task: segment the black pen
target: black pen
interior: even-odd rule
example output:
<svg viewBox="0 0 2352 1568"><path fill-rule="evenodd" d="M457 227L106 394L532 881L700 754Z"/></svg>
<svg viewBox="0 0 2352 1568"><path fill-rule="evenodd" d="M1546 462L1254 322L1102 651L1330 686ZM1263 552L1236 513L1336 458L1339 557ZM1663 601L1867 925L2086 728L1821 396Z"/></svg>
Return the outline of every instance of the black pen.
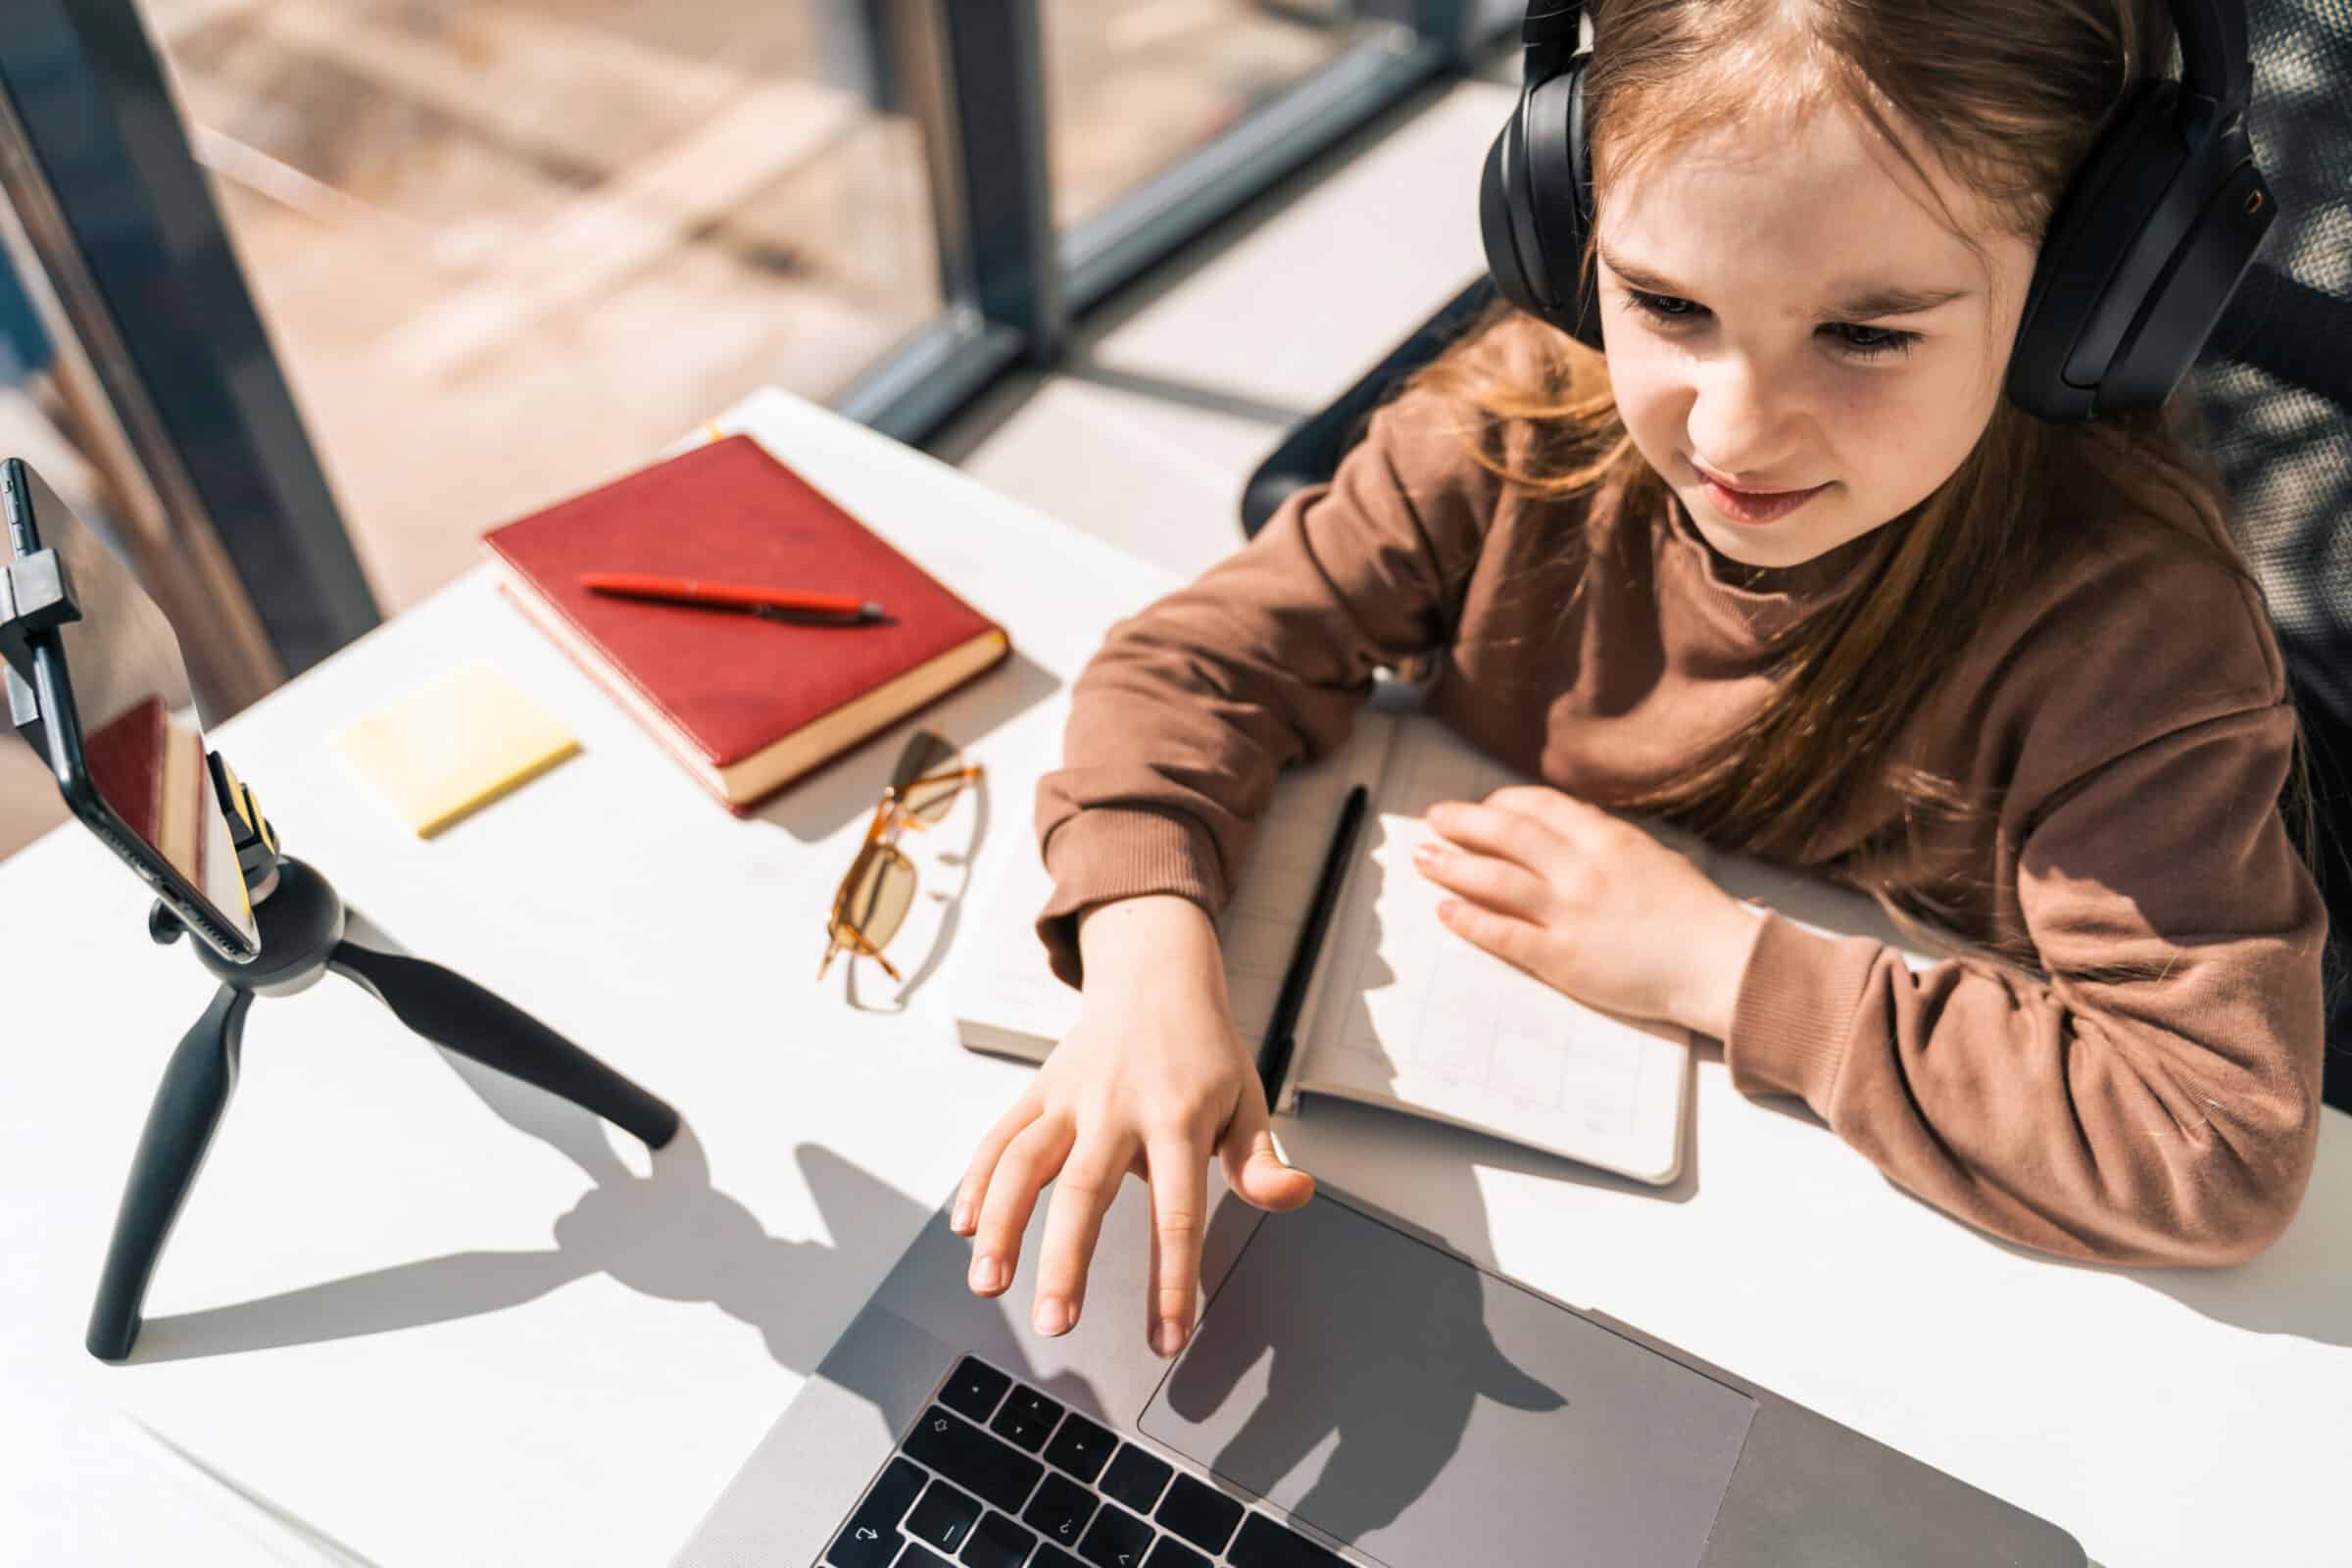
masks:
<svg viewBox="0 0 2352 1568"><path fill-rule="evenodd" d="M1308 908L1259 1047L1257 1067L1269 1111L1275 1106L1295 1047L1295 1032L1368 803L1368 790L1360 784L1353 787L1346 799Z"/></svg>

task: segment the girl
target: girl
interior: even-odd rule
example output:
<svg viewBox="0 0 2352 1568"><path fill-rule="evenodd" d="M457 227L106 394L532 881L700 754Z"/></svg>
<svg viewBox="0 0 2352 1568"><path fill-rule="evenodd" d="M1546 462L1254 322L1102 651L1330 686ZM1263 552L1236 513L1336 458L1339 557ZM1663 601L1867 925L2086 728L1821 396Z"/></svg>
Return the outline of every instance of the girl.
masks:
<svg viewBox="0 0 2352 1568"><path fill-rule="evenodd" d="M1585 86L1604 355L1524 316L1492 320L1384 410L1330 484L1296 497L1247 549L1117 628L1075 687L1062 768L1042 780L1036 822L1056 891L1038 924L1055 973L1084 992L1081 1020L975 1152L951 1222L974 1240L971 1288L1004 1291L1041 1186L1058 1176L1036 1272L1035 1325L1051 1335L1075 1322L1100 1215L1128 1171L1149 1179L1155 1218L1150 1343L1172 1355L1190 1332L1210 1149L1243 1198L1271 1209L1304 1202L1312 1180L1279 1158L1252 1065L1228 1020L1213 922L1281 766L1337 747L1378 667L1435 655L1429 711L1544 784L1437 808L1423 873L1449 891L1449 928L1584 1002L1719 1037L1740 1090L1798 1098L1909 1192L2003 1238L2078 1257L2210 1265L2245 1258L2278 1235L2298 1202L2316 1147L2325 911L2278 807L2298 749L2279 653L2199 459L2165 414L2048 426L2002 400L2004 374L2044 225L2098 130L2137 79L2165 74L2173 29L2160 0L1599 0ZM1718 844L1838 878L1966 938L1964 953L1915 975L1888 947L1752 916L1689 862L1600 808L1666 814Z"/></svg>

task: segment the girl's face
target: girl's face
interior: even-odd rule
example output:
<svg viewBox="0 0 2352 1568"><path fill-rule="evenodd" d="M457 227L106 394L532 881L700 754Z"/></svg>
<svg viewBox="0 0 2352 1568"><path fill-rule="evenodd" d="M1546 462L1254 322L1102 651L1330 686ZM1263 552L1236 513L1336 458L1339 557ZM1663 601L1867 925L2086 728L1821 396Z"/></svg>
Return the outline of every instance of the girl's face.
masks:
<svg viewBox="0 0 2352 1568"><path fill-rule="evenodd" d="M1701 535L1723 556L1755 566L1784 567L1806 562L1882 526L1929 496L1966 458L1993 414L2035 254L2033 243L2008 231L1922 147L1912 150L1934 172L1934 187L1984 250L1982 258L1951 230L1920 177L1839 107L1775 125L1755 124L1661 158L1606 196L1597 226L1600 300L1608 373L1632 440L1682 500Z"/></svg>

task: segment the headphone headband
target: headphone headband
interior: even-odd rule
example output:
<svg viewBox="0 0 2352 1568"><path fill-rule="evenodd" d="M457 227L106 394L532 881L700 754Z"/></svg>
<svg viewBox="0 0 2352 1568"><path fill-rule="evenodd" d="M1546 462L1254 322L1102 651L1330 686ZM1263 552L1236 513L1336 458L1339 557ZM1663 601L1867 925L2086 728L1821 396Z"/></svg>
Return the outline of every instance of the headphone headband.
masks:
<svg viewBox="0 0 2352 1568"><path fill-rule="evenodd" d="M2223 120L2244 114L2251 96L2251 72L2244 6L2237 0L2169 0L2181 45L2183 93L2213 102Z"/></svg>
<svg viewBox="0 0 2352 1568"><path fill-rule="evenodd" d="M1531 47L1563 39L1573 42L1579 37L1582 8L1581 0L1532 0L1522 25L1521 36L1523 45Z"/></svg>
<svg viewBox="0 0 2352 1568"><path fill-rule="evenodd" d="M2250 99L2251 79L2244 10L2236 0L2169 0L2181 46L2183 93L2213 102L2221 119L2243 114ZM1580 35L1583 7L1581 0L1531 0L1521 27L1522 46L1530 51L1565 42L1572 54Z"/></svg>
<svg viewBox="0 0 2352 1568"><path fill-rule="evenodd" d="M2244 0L2168 0L2181 48L2180 78L2152 74L2126 85L2122 102L2055 206L2029 288L2005 382L2011 401L2046 420L2067 421L2162 404L2202 347L2278 214L2252 154L2244 118L2252 87ZM1583 267L1593 218L1583 80L1592 56L1580 49L1584 5L1575 0L1530 0L1523 22L1525 77L1517 109L1490 151L1480 188L1481 228L1491 271L1503 297L1596 350L1604 346L1593 269Z"/></svg>

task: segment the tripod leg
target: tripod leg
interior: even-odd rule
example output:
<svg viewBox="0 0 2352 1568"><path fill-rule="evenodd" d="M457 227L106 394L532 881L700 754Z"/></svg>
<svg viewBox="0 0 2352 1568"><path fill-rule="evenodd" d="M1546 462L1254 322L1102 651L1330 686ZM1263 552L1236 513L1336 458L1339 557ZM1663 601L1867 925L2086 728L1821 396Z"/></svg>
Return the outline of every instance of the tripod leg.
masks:
<svg viewBox="0 0 2352 1568"><path fill-rule="evenodd" d="M670 1106L503 999L443 967L405 956L383 953L344 940L331 952L329 967L370 990L408 1028L447 1049L569 1101L623 1128L654 1150L664 1146L676 1132L679 1117Z"/></svg>
<svg viewBox="0 0 2352 1568"><path fill-rule="evenodd" d="M99 1359L118 1362L128 1356L140 1331L142 1301L160 1253L189 1191L226 1104L238 1068L242 1027L253 994L224 986L175 1050L159 1084L126 1182L85 1339L86 1348Z"/></svg>

